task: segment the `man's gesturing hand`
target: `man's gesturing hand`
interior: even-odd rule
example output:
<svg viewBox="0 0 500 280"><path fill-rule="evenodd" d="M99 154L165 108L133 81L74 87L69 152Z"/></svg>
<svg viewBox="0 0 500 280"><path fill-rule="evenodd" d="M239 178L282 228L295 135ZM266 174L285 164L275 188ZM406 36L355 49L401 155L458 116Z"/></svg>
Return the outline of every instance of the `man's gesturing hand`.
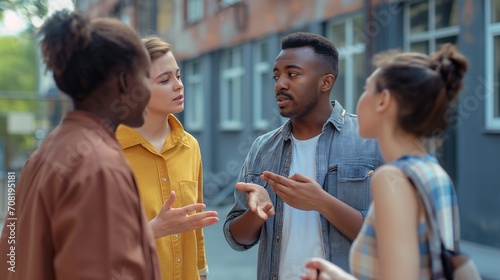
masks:
<svg viewBox="0 0 500 280"><path fill-rule="evenodd" d="M264 180L271 186L272 190L276 192L276 194L280 196L283 201L292 207L303 210L319 210L320 202L321 202L320 198L324 196L325 192L317 182L310 178L299 174L295 174L287 178L268 171L264 171L261 177Z"/></svg>
<svg viewBox="0 0 500 280"><path fill-rule="evenodd" d="M264 221L275 214L275 211L267 190L261 186L256 184L239 182L236 185L236 189L247 193L248 197L248 203L249 209Z"/></svg>

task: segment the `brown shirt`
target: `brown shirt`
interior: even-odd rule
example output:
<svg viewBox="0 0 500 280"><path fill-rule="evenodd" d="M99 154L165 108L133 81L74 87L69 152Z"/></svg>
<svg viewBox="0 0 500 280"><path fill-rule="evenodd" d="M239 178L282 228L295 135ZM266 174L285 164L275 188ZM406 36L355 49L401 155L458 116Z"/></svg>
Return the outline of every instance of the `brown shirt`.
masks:
<svg viewBox="0 0 500 280"><path fill-rule="evenodd" d="M101 121L91 114L80 111L75 111L67 114L60 126L54 129L40 147L30 158L23 169L15 189L15 204L7 214L0 242L0 279L60 279L64 280L83 279L160 279L154 241L143 212L135 181L113 132Z"/></svg>

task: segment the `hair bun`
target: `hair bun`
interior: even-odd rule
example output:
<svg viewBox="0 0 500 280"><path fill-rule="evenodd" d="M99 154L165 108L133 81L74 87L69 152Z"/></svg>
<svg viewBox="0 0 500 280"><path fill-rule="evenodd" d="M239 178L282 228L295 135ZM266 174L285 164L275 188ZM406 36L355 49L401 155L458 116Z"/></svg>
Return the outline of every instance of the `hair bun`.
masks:
<svg viewBox="0 0 500 280"><path fill-rule="evenodd" d="M83 15L75 12L71 12L67 10L57 11L49 20L48 19L40 29L39 34L43 36L42 46L41 48L43 57L48 69L52 70L54 74L59 76L65 71L68 64L76 52L86 47L90 41L89 19Z"/></svg>
<svg viewBox="0 0 500 280"><path fill-rule="evenodd" d="M441 46L439 50L430 55L431 66L442 78L446 87L446 97L451 101L456 98L463 85L462 80L468 67L468 61L457 49L454 45L448 43Z"/></svg>

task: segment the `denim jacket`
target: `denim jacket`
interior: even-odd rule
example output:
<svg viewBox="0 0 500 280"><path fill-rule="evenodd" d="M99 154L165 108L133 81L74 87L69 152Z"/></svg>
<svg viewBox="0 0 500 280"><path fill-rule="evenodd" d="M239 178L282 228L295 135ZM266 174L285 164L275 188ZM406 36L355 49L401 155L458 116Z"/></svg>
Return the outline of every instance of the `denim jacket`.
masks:
<svg viewBox="0 0 500 280"><path fill-rule="evenodd" d="M329 120L324 124L321 135L318 141L316 161L317 170L316 179L328 193L358 210L365 216L371 201L370 183L369 179L375 169L383 163L381 155L376 141L361 138L358 134L358 124L356 115L348 114L336 100ZM275 209L276 215L269 218L261 228L260 236L255 243L247 246L239 244L234 240L229 229L232 221L248 209L247 194L234 189L235 202L226 219L223 229L226 240L233 249L240 251L246 250L259 243L257 276L259 280L278 279L283 221L283 202L279 196L274 193L269 185L259 177L263 171L269 171L288 177L292 158L291 127L291 121L287 123L275 130L258 137L254 142L249 151L237 181L250 182L263 186L268 192ZM326 258L346 270L349 270L348 259L351 241L339 232L324 216L320 215L322 232Z"/></svg>

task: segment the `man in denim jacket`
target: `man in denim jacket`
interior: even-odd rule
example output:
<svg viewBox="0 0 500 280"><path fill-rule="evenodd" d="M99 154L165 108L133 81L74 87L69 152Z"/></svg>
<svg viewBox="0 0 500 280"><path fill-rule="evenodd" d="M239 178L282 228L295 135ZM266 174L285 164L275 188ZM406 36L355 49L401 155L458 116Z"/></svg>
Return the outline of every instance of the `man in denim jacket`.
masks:
<svg viewBox="0 0 500 280"><path fill-rule="evenodd" d="M257 138L250 149L236 184L235 203L228 215L223 230L227 241L234 250L247 250L259 242L258 279L300 279L306 261L313 257L322 257L347 270L350 245L358 233L371 200L369 178L375 168L383 163L376 141L359 138L357 117L346 112L338 102L329 102L329 96L338 73L338 53L333 44L322 36L310 33L297 32L282 39L282 50L275 60L274 74L276 99L281 115L291 119L281 127Z"/></svg>

